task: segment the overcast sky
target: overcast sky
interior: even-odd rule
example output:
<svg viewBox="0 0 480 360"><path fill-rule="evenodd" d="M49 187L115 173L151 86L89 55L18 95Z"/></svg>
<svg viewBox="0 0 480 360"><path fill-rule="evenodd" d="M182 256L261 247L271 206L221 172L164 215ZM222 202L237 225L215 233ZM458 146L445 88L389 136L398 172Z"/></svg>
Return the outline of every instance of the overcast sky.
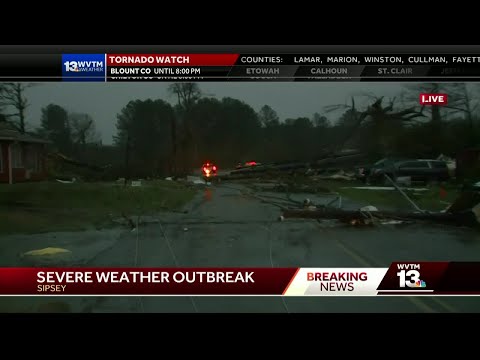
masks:
<svg viewBox="0 0 480 360"><path fill-rule="evenodd" d="M269 105L276 111L281 119L301 117L310 117L316 112L323 113L323 107L329 105L350 103L351 96L367 92L388 97L397 96L403 84L393 83L344 82L338 83L310 82L204 82L199 84L202 91L208 96L212 96L220 99L224 97L232 97L246 102L257 111L265 104ZM27 110L28 129L32 130L40 125L41 109L51 103L58 104L70 112L88 113L92 116L105 144L110 144L115 133L116 114L131 100L138 99L155 99L160 98L173 103L177 100L167 93L168 83L43 83L28 89L27 95L30 105Z"/></svg>

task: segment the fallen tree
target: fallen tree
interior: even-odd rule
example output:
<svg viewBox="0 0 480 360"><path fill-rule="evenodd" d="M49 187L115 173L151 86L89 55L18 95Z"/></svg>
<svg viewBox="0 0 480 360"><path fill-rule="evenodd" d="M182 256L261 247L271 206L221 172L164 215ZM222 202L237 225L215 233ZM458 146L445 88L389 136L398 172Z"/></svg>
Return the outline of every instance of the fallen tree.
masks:
<svg viewBox="0 0 480 360"><path fill-rule="evenodd" d="M288 209L283 212L283 218L299 218L322 219L336 219L342 222L353 224L368 224L373 223L377 220L397 220L406 221L410 220L419 221L423 221L462 226L476 226L480 224L474 211L466 211L457 213L445 212L411 212L389 211L376 211L346 210L329 207L324 207L313 210L297 209Z"/></svg>
<svg viewBox="0 0 480 360"><path fill-rule="evenodd" d="M112 165L100 166L96 165L79 161L76 160L68 157L60 153L48 153L47 155L50 159L74 166L77 167L85 168L93 171L97 171L101 172L106 170L110 168L111 166Z"/></svg>
<svg viewBox="0 0 480 360"><path fill-rule="evenodd" d="M449 225L464 226L480 226L480 192L463 192L456 201L445 210L440 212L418 211L383 211L373 210L366 208L355 210L347 210L326 206L313 207L298 209L287 209L283 211L282 218L336 219L340 221L354 225L359 225L372 224L376 221L383 220L420 221L425 221Z"/></svg>
<svg viewBox="0 0 480 360"><path fill-rule="evenodd" d="M350 167L354 162L364 158L366 154L353 150L348 151L325 153L322 157L309 161L287 161L268 164L264 164L236 169L225 175L219 176L222 180L230 180L254 178L261 178L276 177L280 174L287 174L292 175L299 174L309 176L317 175L330 168L335 168L336 171L343 167Z"/></svg>

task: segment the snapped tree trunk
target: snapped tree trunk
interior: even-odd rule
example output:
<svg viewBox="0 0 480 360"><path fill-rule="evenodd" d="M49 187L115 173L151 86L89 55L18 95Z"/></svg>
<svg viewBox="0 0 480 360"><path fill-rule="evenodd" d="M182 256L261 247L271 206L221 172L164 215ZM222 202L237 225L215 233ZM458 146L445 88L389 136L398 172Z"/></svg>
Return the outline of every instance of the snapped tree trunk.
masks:
<svg viewBox="0 0 480 360"><path fill-rule="evenodd" d="M21 133L25 133L25 121L24 108L19 108L19 123L20 131Z"/></svg>
<svg viewBox="0 0 480 360"><path fill-rule="evenodd" d="M178 169L177 168L177 161L178 163L177 154L177 126L175 117L172 117L171 124L171 130L172 150L172 160L171 169L170 169L173 176L177 176Z"/></svg>
<svg viewBox="0 0 480 360"><path fill-rule="evenodd" d="M437 212L431 213L396 211L385 211L363 212L359 210L345 210L334 208L326 207L313 210L297 209L285 210L283 213L284 218L299 218L322 219L336 219L345 222L352 223L359 220L371 219L382 220L396 219L397 220L412 220L425 221L437 223L455 225L475 226L479 224L474 214L471 210L467 210L460 212Z"/></svg>
<svg viewBox="0 0 480 360"><path fill-rule="evenodd" d="M125 171L124 186L126 186L130 176L130 138L128 134L127 135L125 153Z"/></svg>
<svg viewBox="0 0 480 360"><path fill-rule="evenodd" d="M432 143L432 148L433 156L438 155L440 152L441 147L442 143L442 134L441 117L440 110L438 106L432 106L432 115L431 119L432 137L431 136Z"/></svg>

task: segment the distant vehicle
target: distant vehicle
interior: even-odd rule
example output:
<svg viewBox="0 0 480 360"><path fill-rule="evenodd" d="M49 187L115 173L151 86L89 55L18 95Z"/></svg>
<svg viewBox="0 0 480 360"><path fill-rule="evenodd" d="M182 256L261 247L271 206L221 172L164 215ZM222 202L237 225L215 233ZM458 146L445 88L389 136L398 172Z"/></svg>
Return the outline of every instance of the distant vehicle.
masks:
<svg viewBox="0 0 480 360"><path fill-rule="evenodd" d="M395 182L399 177L410 177L411 181L417 182L425 182L436 181L440 182L450 180L450 173L446 161L429 159L418 159L414 160L406 160L394 162L380 168L375 168L371 169L366 181L370 183L374 182L385 181L385 174L392 178Z"/></svg>
<svg viewBox="0 0 480 360"><path fill-rule="evenodd" d="M241 168L250 167L259 165L261 164L255 161L248 161L244 163L241 163L237 164L236 168L238 169Z"/></svg>
<svg viewBox="0 0 480 360"><path fill-rule="evenodd" d="M218 167L214 164L211 162L207 162L203 164L202 169L202 174L204 178L211 178L216 176L217 174Z"/></svg>
<svg viewBox="0 0 480 360"><path fill-rule="evenodd" d="M376 175L380 174L386 169L393 167L396 162L409 160L405 158L394 158L390 157L388 158L384 158L379 160L373 164L360 166L355 169L355 177L359 180L366 182L371 177L376 177Z"/></svg>

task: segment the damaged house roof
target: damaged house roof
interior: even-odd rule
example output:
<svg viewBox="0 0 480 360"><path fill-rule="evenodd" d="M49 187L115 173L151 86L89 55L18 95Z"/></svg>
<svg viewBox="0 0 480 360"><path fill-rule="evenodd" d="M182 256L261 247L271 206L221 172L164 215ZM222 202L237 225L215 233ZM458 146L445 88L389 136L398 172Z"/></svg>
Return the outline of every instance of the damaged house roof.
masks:
<svg viewBox="0 0 480 360"><path fill-rule="evenodd" d="M51 142L45 139L44 139L37 136L26 133L21 133L15 126L10 123L6 121L0 121L0 140L15 141L31 143L47 143Z"/></svg>

